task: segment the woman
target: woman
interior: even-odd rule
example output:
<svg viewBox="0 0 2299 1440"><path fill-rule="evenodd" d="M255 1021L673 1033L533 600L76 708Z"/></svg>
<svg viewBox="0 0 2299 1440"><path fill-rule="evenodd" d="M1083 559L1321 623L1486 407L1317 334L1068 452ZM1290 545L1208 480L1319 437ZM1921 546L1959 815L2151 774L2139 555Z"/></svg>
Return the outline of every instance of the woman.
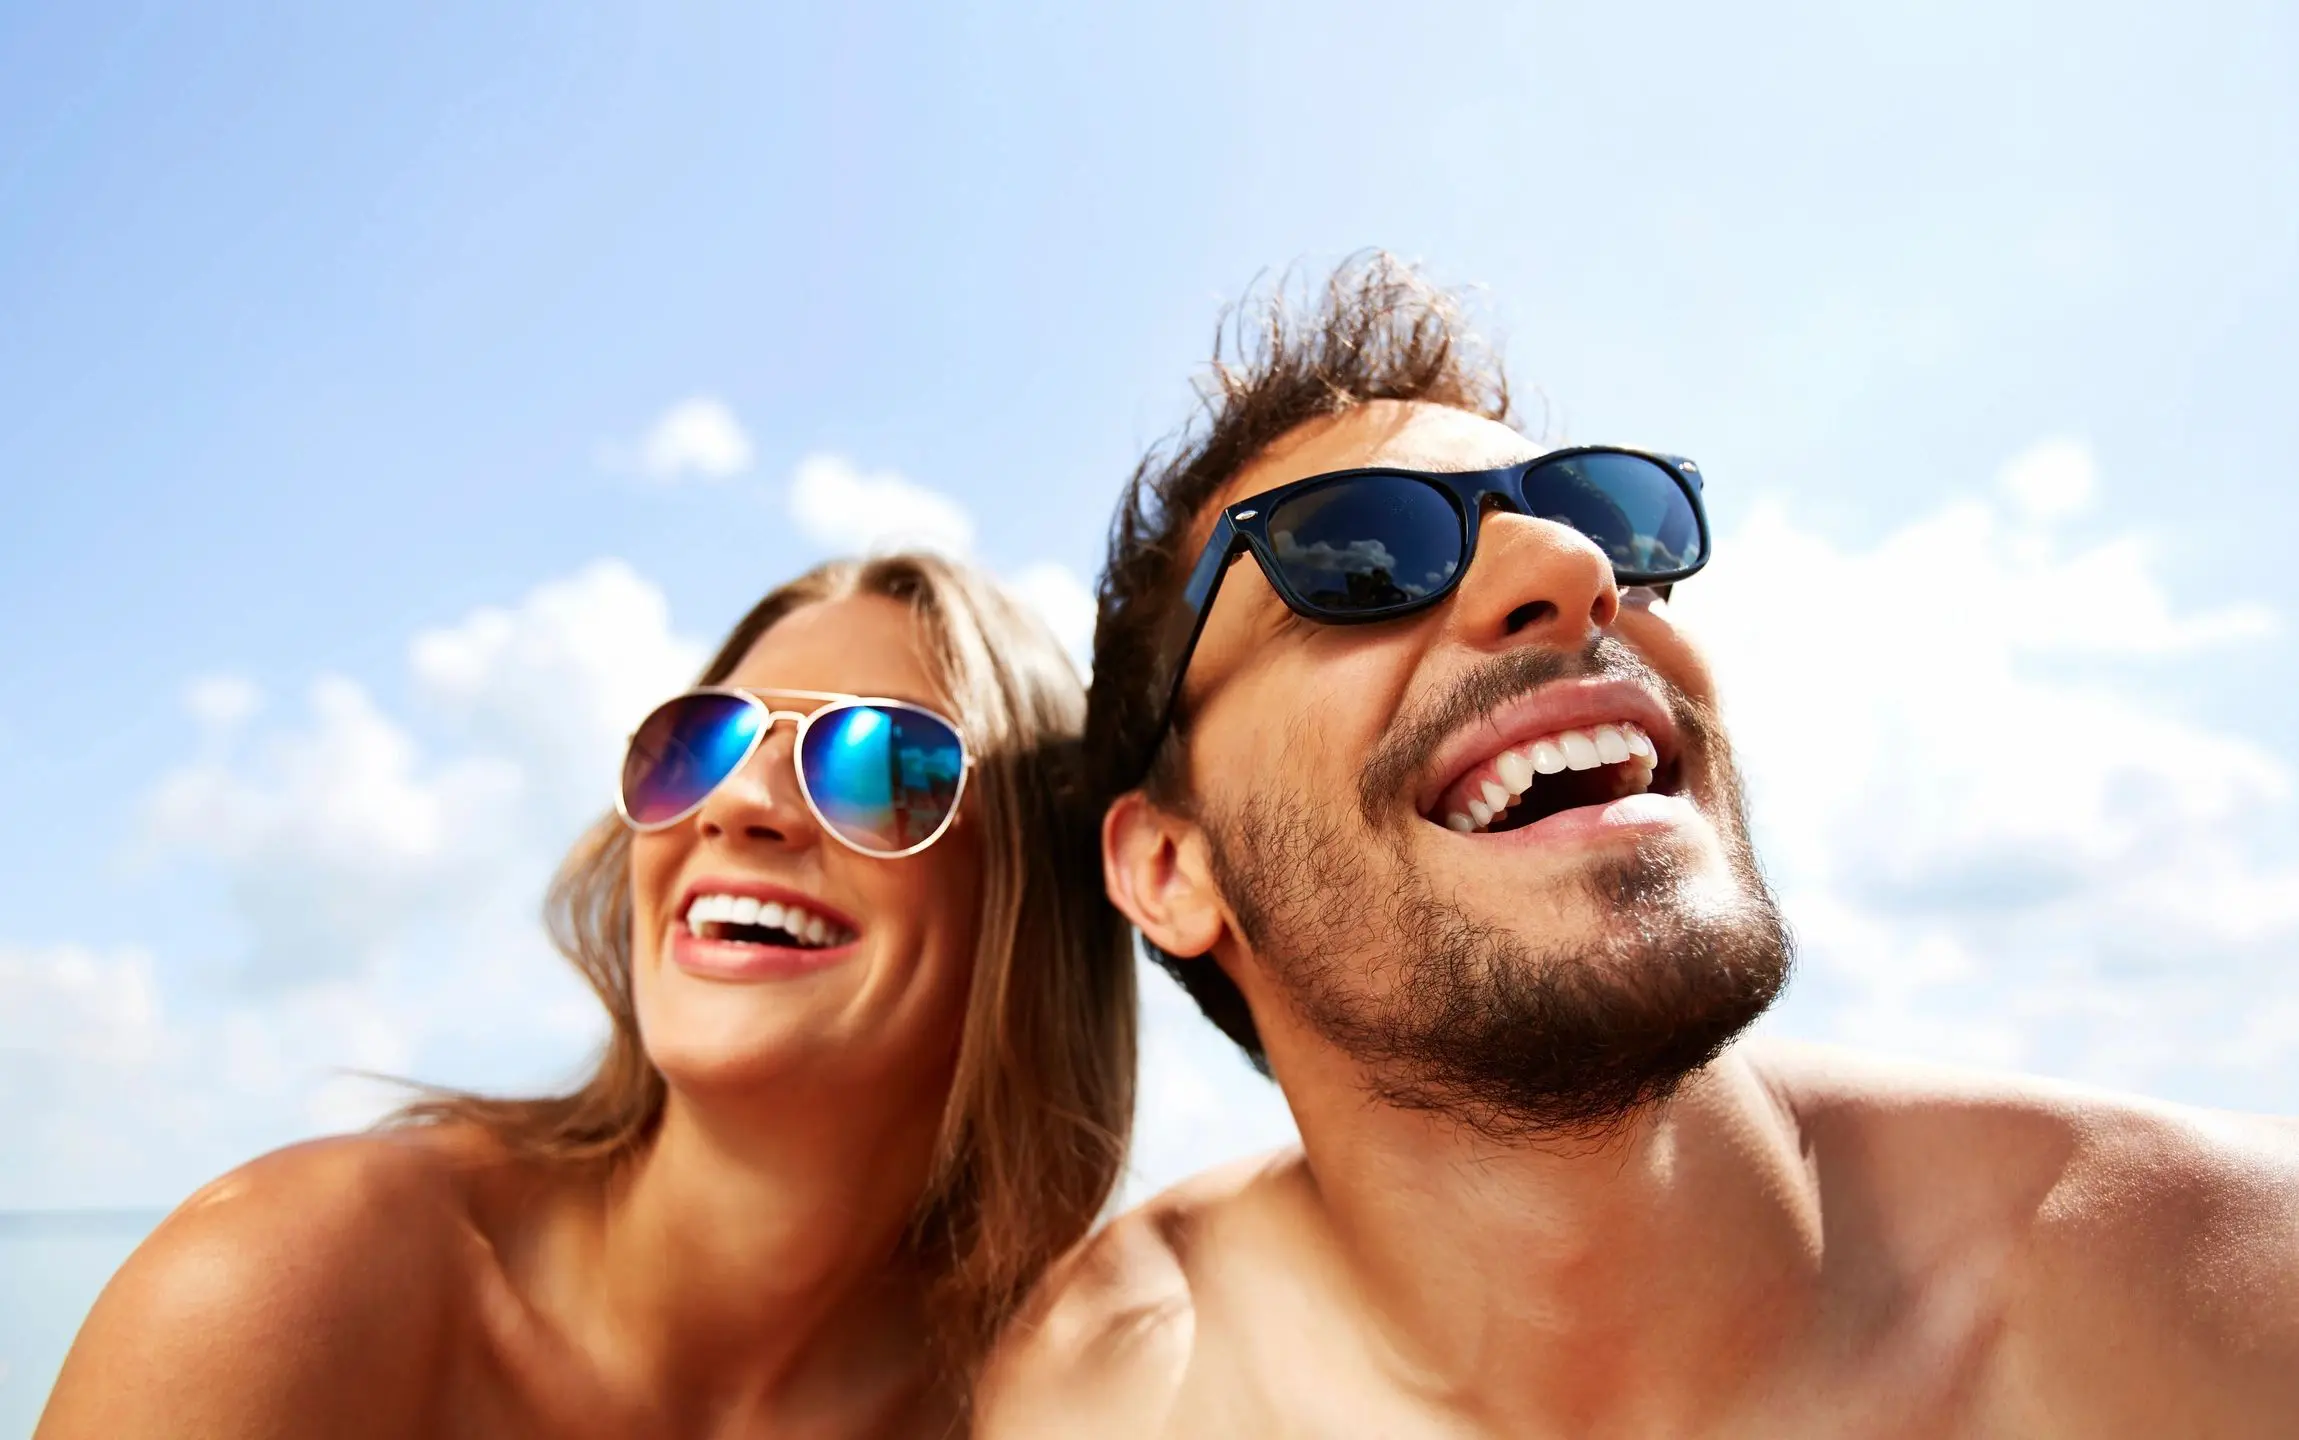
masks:
<svg viewBox="0 0 2299 1440"><path fill-rule="evenodd" d="M735 627L693 692L656 711L632 738L618 809L568 856L549 898L553 935L605 1002L612 1034L595 1074L570 1095L534 1101L439 1095L377 1134L309 1143L258 1160L196 1194L122 1267L83 1326L37 1433L44 1440L182 1435L943 1435L963 1430L965 1381L992 1331L1048 1260L1085 1233L1117 1176L1132 1102L1134 995L1121 933L1102 898L1091 819L1073 805L1081 687L1052 639L990 583L944 560L902 556L822 566L768 595Z"/></svg>

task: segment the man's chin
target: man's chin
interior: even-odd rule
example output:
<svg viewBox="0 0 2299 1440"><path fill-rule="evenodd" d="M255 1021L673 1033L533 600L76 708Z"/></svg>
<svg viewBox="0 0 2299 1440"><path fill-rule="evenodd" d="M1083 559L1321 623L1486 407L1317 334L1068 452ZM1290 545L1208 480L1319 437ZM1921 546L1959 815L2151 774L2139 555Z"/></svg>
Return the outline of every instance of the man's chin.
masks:
<svg viewBox="0 0 2299 1440"><path fill-rule="evenodd" d="M1414 819L1412 839L1391 833L1386 846L1321 810L1255 794L1208 826L1213 870L1258 961L1325 1041L1357 1061L1377 1100L1443 1114L1500 1139L1604 1133L1670 1093L1767 1008L1787 976L1789 939L1751 858L1737 806L1678 805L1664 825L1620 828L1612 841L1549 846L1462 834Z"/></svg>
<svg viewBox="0 0 2299 1440"><path fill-rule="evenodd" d="M1784 982L1790 963L1789 940L1772 900L1752 868L1735 866L1703 825L1702 831L1645 837L1636 843L1584 848L1558 863L1546 896L1529 895L1521 873L1447 885L1433 872L1401 928L1419 941L1409 972L1383 1001L1356 1000L1313 979L1300 995L1328 1038L1362 1062L1379 1098L1405 1107L1440 1112L1500 1140L1599 1136L1667 1097L1767 1009Z"/></svg>

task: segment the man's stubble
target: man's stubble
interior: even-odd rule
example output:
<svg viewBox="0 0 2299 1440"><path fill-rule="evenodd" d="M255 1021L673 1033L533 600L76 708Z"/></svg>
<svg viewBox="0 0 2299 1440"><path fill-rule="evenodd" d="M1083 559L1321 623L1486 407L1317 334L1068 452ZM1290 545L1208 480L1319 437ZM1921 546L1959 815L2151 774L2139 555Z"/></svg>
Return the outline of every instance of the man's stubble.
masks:
<svg viewBox="0 0 2299 1440"><path fill-rule="evenodd" d="M1664 682L1618 641L1603 641L1579 657L1528 651L1490 661L1376 750L1359 807L1318 806L1262 786L1206 820L1214 872L1256 957L1312 1029L1358 1062L1376 1099L1443 1115L1499 1140L1599 1138L1666 1098L1760 1015L1779 993L1791 966L1793 943L1752 854L1737 769L1713 712ZM1546 941L1448 898L1409 856L1405 836L1379 833L1379 804L1457 722L1564 674L1633 675L1665 695L1678 722L1682 771L1725 844L1728 889L1698 872L1675 846L1653 840L1589 863L1556 908L1600 916L1593 933L1576 942Z"/></svg>

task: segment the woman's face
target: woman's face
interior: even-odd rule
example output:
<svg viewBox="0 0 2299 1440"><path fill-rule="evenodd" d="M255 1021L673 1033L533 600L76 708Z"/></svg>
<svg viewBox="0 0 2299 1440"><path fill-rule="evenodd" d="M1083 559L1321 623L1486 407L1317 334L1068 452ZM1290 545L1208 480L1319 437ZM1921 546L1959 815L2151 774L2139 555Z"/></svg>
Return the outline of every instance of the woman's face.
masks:
<svg viewBox="0 0 2299 1440"><path fill-rule="evenodd" d="M966 1005L978 919L982 851L969 800L941 838L918 854L895 860L862 855L825 833L799 793L793 762L796 726L780 721L743 769L720 785L695 814L669 829L632 837L633 977L638 1020L648 1054L676 1090L692 1095L787 1082L934 1091L946 1083ZM767 630L722 683L732 687L840 692L904 699L950 714L922 659L920 625L906 605L881 596L859 595L801 607ZM804 924L796 945L719 937L724 925L689 926L688 907L707 896L729 896L783 906L785 929ZM777 709L811 709L816 702L768 696Z"/></svg>

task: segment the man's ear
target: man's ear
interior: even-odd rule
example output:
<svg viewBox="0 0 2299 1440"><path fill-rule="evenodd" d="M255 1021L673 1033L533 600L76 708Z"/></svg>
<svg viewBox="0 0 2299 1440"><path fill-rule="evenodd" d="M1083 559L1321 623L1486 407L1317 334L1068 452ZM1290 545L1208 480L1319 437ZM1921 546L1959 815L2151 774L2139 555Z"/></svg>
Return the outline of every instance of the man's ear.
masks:
<svg viewBox="0 0 2299 1440"><path fill-rule="evenodd" d="M1194 822L1166 812L1135 789L1119 797L1106 811L1102 830L1102 853L1106 890L1113 904L1158 948L1179 958L1201 955L1211 950L1228 924L1226 909L1214 884L1203 832Z"/></svg>

